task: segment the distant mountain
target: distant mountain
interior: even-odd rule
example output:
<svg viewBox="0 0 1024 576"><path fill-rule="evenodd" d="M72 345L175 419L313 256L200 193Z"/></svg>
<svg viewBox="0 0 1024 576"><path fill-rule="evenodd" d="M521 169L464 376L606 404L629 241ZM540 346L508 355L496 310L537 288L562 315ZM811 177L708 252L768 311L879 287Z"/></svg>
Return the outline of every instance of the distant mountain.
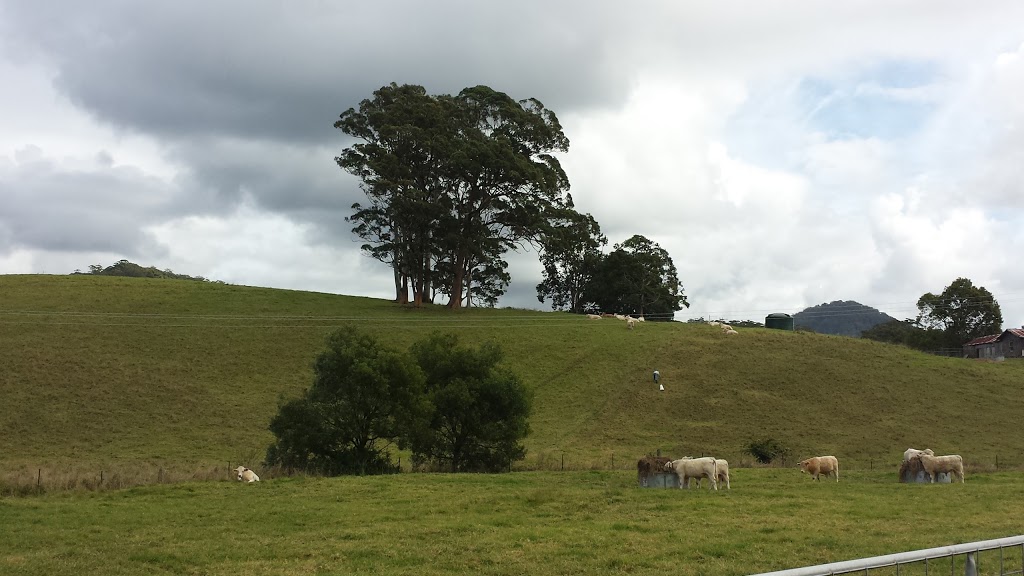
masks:
<svg viewBox="0 0 1024 576"><path fill-rule="evenodd" d="M793 316L796 328L806 327L820 334L829 334L860 337L861 332L880 324L896 320L896 319L873 308L854 301L836 301L807 308Z"/></svg>

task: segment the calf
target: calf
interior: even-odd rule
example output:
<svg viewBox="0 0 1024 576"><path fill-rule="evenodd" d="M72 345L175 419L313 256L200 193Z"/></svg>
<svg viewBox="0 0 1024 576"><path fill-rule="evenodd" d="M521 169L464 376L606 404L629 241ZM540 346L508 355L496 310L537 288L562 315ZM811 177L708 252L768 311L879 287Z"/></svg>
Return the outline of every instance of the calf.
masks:
<svg viewBox="0 0 1024 576"><path fill-rule="evenodd" d="M237 475L237 480L247 482L247 483L258 482L261 480L256 473L249 469L243 466L239 466L235 471Z"/></svg>

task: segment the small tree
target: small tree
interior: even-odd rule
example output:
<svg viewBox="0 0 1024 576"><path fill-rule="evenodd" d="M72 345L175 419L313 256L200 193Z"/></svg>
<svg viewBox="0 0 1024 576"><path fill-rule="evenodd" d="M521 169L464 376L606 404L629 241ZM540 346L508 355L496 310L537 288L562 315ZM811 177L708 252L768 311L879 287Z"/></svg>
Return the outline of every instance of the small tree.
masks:
<svg viewBox="0 0 1024 576"><path fill-rule="evenodd" d="M670 320L675 312L689 306L672 259L664 249L644 236L635 235L622 243L614 246L614 250L601 260L585 291L586 300L595 303L600 310L635 315L647 315L653 319Z"/></svg>
<svg viewBox="0 0 1024 576"><path fill-rule="evenodd" d="M991 293L982 286L975 287L969 278L957 278L938 295L927 293L921 296L917 303L919 311L917 323L921 328L942 330L946 336L945 347L958 348L971 339L1000 332L1002 323L1001 309Z"/></svg>
<svg viewBox="0 0 1024 576"><path fill-rule="evenodd" d="M299 398L283 403L268 427L278 440L268 448L266 463L328 475L374 473L393 469L388 449L392 445L404 446L404 442L423 421L428 411L423 389L423 374L408 355L385 348L372 337L348 328L332 333L327 340L327 349L319 354L314 361L314 382Z"/></svg>
<svg viewBox="0 0 1024 576"><path fill-rule="evenodd" d="M753 457L760 463L765 464L769 464L778 459L784 459L789 453L789 449L785 447L778 441L773 438L769 437L767 438L751 440L747 445L743 447L743 452Z"/></svg>
<svg viewBox="0 0 1024 576"><path fill-rule="evenodd" d="M436 333L412 346L412 354L425 374L428 393L433 409L428 430L422 430L412 442L413 457L418 461L435 463L455 471L480 471L495 472L507 469L511 462L522 459L526 452L520 441L529 433L528 417L531 409L531 394L517 376L497 368L502 356L500 348L494 344L485 344L475 349L459 345L457 335Z"/></svg>

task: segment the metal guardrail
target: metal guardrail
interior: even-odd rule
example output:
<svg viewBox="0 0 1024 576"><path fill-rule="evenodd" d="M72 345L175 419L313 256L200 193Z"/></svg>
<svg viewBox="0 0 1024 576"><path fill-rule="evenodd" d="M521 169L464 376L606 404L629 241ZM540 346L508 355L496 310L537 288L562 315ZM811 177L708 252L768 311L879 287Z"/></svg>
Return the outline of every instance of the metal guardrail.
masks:
<svg viewBox="0 0 1024 576"><path fill-rule="evenodd" d="M825 576L858 572L868 574L870 570L895 566L898 575L900 565L925 561L925 574L929 574L929 560L950 557L950 574L953 574L955 558L959 555L965 555L965 576L978 576L978 560L977 553L981 551L999 549L999 575L1006 576L1017 574L1024 576L1024 535L920 550L806 567L759 574L754 576ZM1003 550L1012 547L1020 547L1021 568L1008 573L1004 571Z"/></svg>

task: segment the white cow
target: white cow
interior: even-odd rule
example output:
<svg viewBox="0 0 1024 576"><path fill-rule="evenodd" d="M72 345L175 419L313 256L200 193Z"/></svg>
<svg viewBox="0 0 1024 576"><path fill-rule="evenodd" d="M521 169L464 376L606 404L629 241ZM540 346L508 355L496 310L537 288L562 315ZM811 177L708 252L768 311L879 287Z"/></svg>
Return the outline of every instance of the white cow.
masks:
<svg viewBox="0 0 1024 576"><path fill-rule="evenodd" d="M239 466L235 471L237 475L238 480L250 483L255 482L259 482L260 479L256 473L249 469L243 466Z"/></svg>
<svg viewBox="0 0 1024 576"><path fill-rule="evenodd" d="M718 485L720 486L724 484L726 488L731 490L729 470L729 465L727 461L723 459L716 459L717 477ZM702 478L697 478L696 482L699 490Z"/></svg>
<svg viewBox="0 0 1024 576"><path fill-rule="evenodd" d="M908 448L904 454L903 460L908 461L913 458L922 454L926 454L931 456L935 456L933 450L929 449L919 450L912 448Z"/></svg>
<svg viewBox="0 0 1024 576"><path fill-rule="evenodd" d="M959 477L961 483L964 483L964 475L962 457L958 455L935 456L926 454L921 454L915 457L919 458L926 473L929 476L930 482L934 483L939 473L945 473Z"/></svg>
<svg viewBox="0 0 1024 576"><path fill-rule="evenodd" d="M718 472L715 458L711 457L693 458L686 457L681 459L671 461L665 464L665 470L675 473L680 479L680 488L688 487L690 478L701 478L705 477L710 479L712 489L718 491Z"/></svg>

